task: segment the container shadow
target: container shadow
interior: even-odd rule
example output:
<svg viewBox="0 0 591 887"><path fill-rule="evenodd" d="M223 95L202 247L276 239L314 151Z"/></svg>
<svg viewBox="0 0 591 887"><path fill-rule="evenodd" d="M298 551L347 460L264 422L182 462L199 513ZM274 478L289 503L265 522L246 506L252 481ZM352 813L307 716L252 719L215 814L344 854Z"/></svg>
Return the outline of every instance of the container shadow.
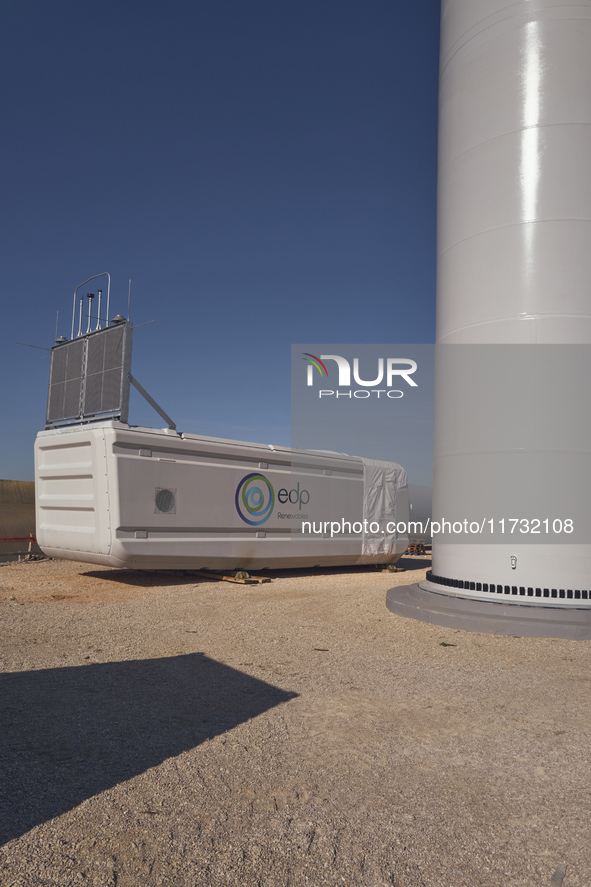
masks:
<svg viewBox="0 0 591 887"><path fill-rule="evenodd" d="M175 571L123 570L104 569L87 571L80 575L129 586L150 588L186 585L196 585L200 583L211 583L216 578L199 576L196 571L182 570ZM307 578L324 575L376 574L382 572L386 565L363 564L359 565L259 569L251 572L245 568L253 577L268 578ZM410 555L401 558L395 565L407 570L422 569L429 569L431 565L430 557L414 557ZM234 570L210 572L219 574L219 581L225 574L232 574Z"/></svg>
<svg viewBox="0 0 591 887"><path fill-rule="evenodd" d="M396 566L400 567L406 570L430 569L432 565L431 556L430 555L418 556L408 555L404 556L397 562Z"/></svg>
<svg viewBox="0 0 591 887"><path fill-rule="evenodd" d="M124 585L149 588L154 587L174 587L182 585L195 585L201 578L197 576L191 576L185 571L149 571L126 569L105 569L101 570L91 570L79 573L80 575L111 582L115 582Z"/></svg>
<svg viewBox="0 0 591 887"><path fill-rule="evenodd" d="M168 658L95 664L0 675L0 840L2 844L71 809L84 800L133 777L296 696L211 659L200 652Z"/></svg>
<svg viewBox="0 0 591 887"><path fill-rule="evenodd" d="M381 574L387 565L363 564L361 565L331 566L316 567L273 569L256 571L253 575L267 576L271 578L292 578L299 577L306 578L324 575L372 575ZM395 566L404 568L405 570L428 569L431 565L430 558L415 558L411 555L404 556L397 561Z"/></svg>

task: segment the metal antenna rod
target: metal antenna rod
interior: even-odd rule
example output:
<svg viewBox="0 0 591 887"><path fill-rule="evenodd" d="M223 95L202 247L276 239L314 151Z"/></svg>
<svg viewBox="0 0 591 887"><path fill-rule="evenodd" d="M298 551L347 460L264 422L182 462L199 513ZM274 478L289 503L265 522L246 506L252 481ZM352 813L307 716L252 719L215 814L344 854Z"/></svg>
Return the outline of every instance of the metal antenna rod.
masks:
<svg viewBox="0 0 591 887"><path fill-rule="evenodd" d="M79 337L81 334L82 317L83 305L83 299L81 296L80 300L79 309L79 327L77 336Z"/></svg>
<svg viewBox="0 0 591 887"><path fill-rule="evenodd" d="M101 329L101 309L102 291L100 288L98 291L98 313L97 324L95 328L97 330Z"/></svg>
<svg viewBox="0 0 591 887"><path fill-rule="evenodd" d="M16 342L16 344L22 345L28 347L32 347L41 350L51 351L51 349L46 348L42 346L40 346L32 345L28 343L24 343Z"/></svg>
<svg viewBox="0 0 591 887"><path fill-rule="evenodd" d="M92 276L77 286L74 292L73 303L72 328L71 338L74 339L75 304L76 306L76 296L78 289L91 280L101 276L107 276L108 280L107 299L107 326L108 324L110 292L110 274L107 272L102 272ZM78 335L80 335L79 331Z"/></svg>
<svg viewBox="0 0 591 887"><path fill-rule="evenodd" d="M92 308L92 299L94 298L94 294L90 293L87 293L88 303L88 324L86 332L88 334L91 330Z"/></svg>

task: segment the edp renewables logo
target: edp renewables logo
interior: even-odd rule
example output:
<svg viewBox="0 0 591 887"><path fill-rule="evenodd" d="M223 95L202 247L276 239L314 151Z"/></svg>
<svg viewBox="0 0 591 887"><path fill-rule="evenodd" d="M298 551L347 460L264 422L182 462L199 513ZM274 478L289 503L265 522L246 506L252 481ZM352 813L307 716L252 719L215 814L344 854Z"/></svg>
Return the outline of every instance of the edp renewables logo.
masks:
<svg viewBox="0 0 591 887"><path fill-rule="evenodd" d="M265 476L259 473L251 473L242 478L236 489L235 498L236 509L241 519L248 524L255 526L262 524L268 520L272 513L275 501L275 496L272 484Z"/></svg>
<svg viewBox="0 0 591 887"><path fill-rule="evenodd" d="M331 367L334 388L321 388L318 392L318 398L343 397L361 399L384 396L390 399L398 399L404 397L404 390L393 388L394 384L403 382L412 387L418 387L416 382L411 377L417 369L417 362L408 358L378 358L376 378L371 380L362 379L359 358L353 358L353 382L362 387L353 389L351 381L351 365L348 359L336 354L324 354L317 356L303 351L303 358L307 363L307 387L313 387L317 371L321 384L330 376L325 361L332 361L336 363L336 374L334 367ZM386 387L378 387L385 384Z"/></svg>
<svg viewBox="0 0 591 887"><path fill-rule="evenodd" d="M242 478L236 489L235 496L235 503L238 514L243 521L253 526L265 523L271 516L275 502L275 493L271 482L263 475L259 473L251 473ZM294 488L288 490L282 487L277 494L277 501L284 505L288 503L295 506L299 513L310 500L310 492L305 489L301 490L299 480ZM287 513L277 512L277 517L281 519L292 519L307 518L308 514L298 513Z"/></svg>

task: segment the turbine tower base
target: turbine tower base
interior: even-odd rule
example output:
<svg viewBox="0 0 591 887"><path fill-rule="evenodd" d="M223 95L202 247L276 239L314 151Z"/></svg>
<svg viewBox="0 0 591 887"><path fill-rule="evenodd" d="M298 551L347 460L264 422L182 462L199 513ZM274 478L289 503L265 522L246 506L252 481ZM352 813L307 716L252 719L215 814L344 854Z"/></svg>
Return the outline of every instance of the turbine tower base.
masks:
<svg viewBox="0 0 591 887"><path fill-rule="evenodd" d="M392 613L443 627L516 637L538 637L583 640L591 640L591 608L541 606L527 602L485 601L464 596L452 595L435 589L432 583L426 581L418 584L390 588L387 593L386 606Z"/></svg>

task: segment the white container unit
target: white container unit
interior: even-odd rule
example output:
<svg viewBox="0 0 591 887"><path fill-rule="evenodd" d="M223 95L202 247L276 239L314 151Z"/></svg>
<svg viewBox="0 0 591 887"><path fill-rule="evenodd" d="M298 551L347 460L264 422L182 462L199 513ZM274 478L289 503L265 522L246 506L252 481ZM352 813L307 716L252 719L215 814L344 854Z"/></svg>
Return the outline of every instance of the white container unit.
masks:
<svg viewBox="0 0 591 887"><path fill-rule="evenodd" d="M140 569L253 569L396 562L406 549L409 512L406 472L398 465L339 454L297 450L147 428L131 427L116 420L46 430L38 434L35 449L37 543L48 556L99 564Z"/></svg>

